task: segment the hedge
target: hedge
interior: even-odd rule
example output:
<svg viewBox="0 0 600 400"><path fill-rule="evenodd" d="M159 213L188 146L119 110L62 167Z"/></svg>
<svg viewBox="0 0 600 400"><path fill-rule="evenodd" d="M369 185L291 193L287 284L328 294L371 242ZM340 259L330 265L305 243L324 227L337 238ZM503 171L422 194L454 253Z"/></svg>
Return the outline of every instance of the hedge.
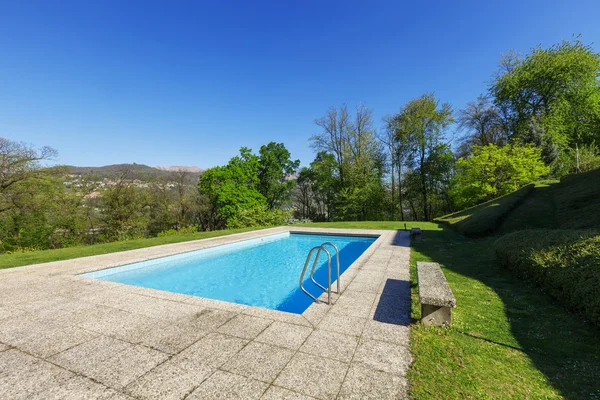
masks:
<svg viewBox="0 0 600 400"><path fill-rule="evenodd" d="M524 230L508 234L495 241L494 250L497 259L501 264L521 277L527 279L543 289L571 309L582 314L594 323L600 325L600 231L594 230Z"/></svg>
<svg viewBox="0 0 600 400"><path fill-rule="evenodd" d="M471 237L482 237L494 233L503 217L521 203L531 192L534 188L534 184L530 184L521 188L514 192L468 209L441 217L435 220L449 225L463 235Z"/></svg>

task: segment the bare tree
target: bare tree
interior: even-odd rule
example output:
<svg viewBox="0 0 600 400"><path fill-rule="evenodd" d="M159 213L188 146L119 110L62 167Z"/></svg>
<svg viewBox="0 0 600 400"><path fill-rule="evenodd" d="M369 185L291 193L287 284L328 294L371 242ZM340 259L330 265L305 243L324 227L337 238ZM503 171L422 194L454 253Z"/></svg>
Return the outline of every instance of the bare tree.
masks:
<svg viewBox="0 0 600 400"><path fill-rule="evenodd" d="M315 120L315 124L321 128L322 132L311 137L312 146L317 152L324 151L334 155L338 164L340 184L343 185L345 176L345 165L348 139L351 128L351 124L347 105L344 104L338 109L332 105L324 117Z"/></svg>
<svg viewBox="0 0 600 400"><path fill-rule="evenodd" d="M504 127L503 119L499 110L493 105L488 97L483 96L479 96L475 102L471 102L467 104L466 108L459 110L457 114L457 120L459 129L467 133L462 139L463 152L470 153L472 145L484 146L491 144L497 144L501 145L507 141L507 133Z"/></svg>

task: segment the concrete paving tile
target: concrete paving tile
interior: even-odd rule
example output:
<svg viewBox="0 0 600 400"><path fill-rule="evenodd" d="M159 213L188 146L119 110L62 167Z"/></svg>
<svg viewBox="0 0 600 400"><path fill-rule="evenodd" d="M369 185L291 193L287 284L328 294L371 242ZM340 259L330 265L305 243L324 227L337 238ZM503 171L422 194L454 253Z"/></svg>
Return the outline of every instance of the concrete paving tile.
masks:
<svg viewBox="0 0 600 400"><path fill-rule="evenodd" d="M203 365L212 368L216 368L222 365L243 348L249 341L245 339L237 338L217 333L210 333L180 353L173 357L172 361L180 363L183 368L191 369L198 365Z"/></svg>
<svg viewBox="0 0 600 400"><path fill-rule="evenodd" d="M187 366L191 368L184 368L178 363L173 360L168 360L153 369L138 379L129 384L125 389L127 393L137 398L146 399L150 399L173 400L182 399L197 387L209 376L216 370L212 368L201 364Z"/></svg>
<svg viewBox="0 0 600 400"><path fill-rule="evenodd" d="M252 342L244 348L221 367L221 369L226 371L268 383L271 383L292 357L294 353L294 351L257 342Z"/></svg>
<svg viewBox="0 0 600 400"><path fill-rule="evenodd" d="M302 315L313 327L317 325L324 317L330 311L331 307L325 304L317 303L313 303Z"/></svg>
<svg viewBox="0 0 600 400"><path fill-rule="evenodd" d="M315 330L307 339L300 349L299 351L317 356L326 357L349 363L358 344L358 338L355 336L350 336L334 332L322 330Z"/></svg>
<svg viewBox="0 0 600 400"><path fill-rule="evenodd" d="M348 285L347 290L351 290L364 292L371 293L378 293L379 289L382 285L382 281L378 278L374 279L362 279L360 280L356 278Z"/></svg>
<svg viewBox="0 0 600 400"><path fill-rule="evenodd" d="M74 370L86 376L113 388L121 389L153 368L164 361L169 357L166 354L140 345L127 345L125 349L104 360L93 365L87 365L82 368L78 364Z"/></svg>
<svg viewBox="0 0 600 400"><path fill-rule="evenodd" d="M177 323L182 323L187 324L199 330L208 331L215 331L238 314L229 311L206 308L188 317L183 318L177 321Z"/></svg>
<svg viewBox="0 0 600 400"><path fill-rule="evenodd" d="M8 323L6 321L2 322L4 320L9 320L22 317L23 316L27 314L25 310L16 306L0 306L0 322L4 323Z"/></svg>
<svg viewBox="0 0 600 400"><path fill-rule="evenodd" d="M130 305L145 301L145 297L137 294L129 292L120 288L110 288L102 290L84 294L78 298L84 301L108 307L125 310Z"/></svg>
<svg viewBox="0 0 600 400"><path fill-rule="evenodd" d="M210 332L209 330L198 329L194 324L177 321L172 324L159 328L144 331L139 338L139 343L151 348L170 354L176 354L202 338Z"/></svg>
<svg viewBox="0 0 600 400"><path fill-rule="evenodd" d="M100 364L113 357L133 345L117 339L105 336L100 336L96 338L48 358L51 362L70 370L79 372L91 369L97 364Z"/></svg>
<svg viewBox="0 0 600 400"><path fill-rule="evenodd" d="M15 349L10 349L0 353L0 399L27 399L44 390L54 387L59 386L75 375L73 373L43 360L33 357Z"/></svg>
<svg viewBox="0 0 600 400"><path fill-rule="evenodd" d="M351 316L364 318L368 317L374 301L376 297L376 293L369 293L346 290L331 309L331 312Z"/></svg>
<svg viewBox="0 0 600 400"><path fill-rule="evenodd" d="M410 312L411 306L410 301L410 297L407 299L400 296L378 295L369 316L369 319L390 324L403 325L410 325Z"/></svg>
<svg viewBox="0 0 600 400"><path fill-rule="evenodd" d="M100 335L94 332L89 331L76 327L72 326L65 328L60 328L50 331L38 332L40 331L32 331L27 335L22 337L14 342L14 346L21 350L42 358L46 358L72 347L88 341Z"/></svg>
<svg viewBox="0 0 600 400"><path fill-rule="evenodd" d="M380 400L393 400L408 399L408 384L405 378L357 365L352 365L343 383L338 399L349 400L361 400L365 399Z"/></svg>
<svg viewBox="0 0 600 400"><path fill-rule="evenodd" d="M363 330L366 320L365 318L352 317L350 316L332 313L330 311L322 320L316 328L319 329L341 333L352 336L360 336Z"/></svg>
<svg viewBox="0 0 600 400"><path fill-rule="evenodd" d="M239 304L233 303L217 300L194 296L190 296L186 303L197 305L203 307L220 310L232 312L237 314L243 311L248 308L248 306Z"/></svg>
<svg viewBox="0 0 600 400"><path fill-rule="evenodd" d="M275 321L256 338L256 341L296 350L300 347L313 330L312 328Z"/></svg>
<svg viewBox="0 0 600 400"><path fill-rule="evenodd" d="M389 342L409 347L410 331L410 327L407 325L392 324L373 320L368 320L362 334L363 338Z"/></svg>
<svg viewBox="0 0 600 400"><path fill-rule="evenodd" d="M265 393L261 398L261 400L311 400L315 397L310 397L297 392L296 392L276 386L271 386Z"/></svg>
<svg viewBox="0 0 600 400"><path fill-rule="evenodd" d="M409 368L411 361L411 356L409 351L406 347L386 342L367 339L362 339L354 355L353 364L360 364L369 368L399 375L405 376Z"/></svg>
<svg viewBox="0 0 600 400"><path fill-rule="evenodd" d="M82 399L107 400L120 393L112 389L81 376L75 376L60 385L54 386L31 397L32 400L61 400Z"/></svg>
<svg viewBox="0 0 600 400"><path fill-rule="evenodd" d="M309 322L299 314L290 313L281 311L267 309L259 307L247 307L243 312L243 314L287 323L297 325L310 326Z"/></svg>
<svg viewBox="0 0 600 400"><path fill-rule="evenodd" d="M194 399L229 400L246 400L259 399L268 387L268 384L237 375L222 371L218 371L206 380L186 398L190 400Z"/></svg>
<svg viewBox="0 0 600 400"><path fill-rule="evenodd" d="M78 324L82 328L133 343L139 343L141 337L146 333L155 329L159 329L168 325L168 321L162 320L107 307L105 307L96 314L91 316L82 322Z"/></svg>
<svg viewBox="0 0 600 400"><path fill-rule="evenodd" d="M322 399L332 399L336 397L348 368L348 364L333 360L314 356L302 353L296 353L296 354L276 379L274 384L291 390Z"/></svg>
<svg viewBox="0 0 600 400"><path fill-rule="evenodd" d="M240 314L235 317L223 325L218 330L217 332L247 339L253 339L269 326L274 321L267 319L252 316L248 315Z"/></svg>
<svg viewBox="0 0 600 400"><path fill-rule="evenodd" d="M171 321L187 317L190 317L203 309L201 306L157 298L140 295L138 299L134 302L127 304L122 308L126 311L159 319L165 319Z"/></svg>
<svg viewBox="0 0 600 400"><path fill-rule="evenodd" d="M21 342L24 337L26 337L34 332L39 335L48 334L61 327L60 326L40 320L32 316L24 317L2 321L4 322L0 323L0 342L10 345L15 345Z"/></svg>

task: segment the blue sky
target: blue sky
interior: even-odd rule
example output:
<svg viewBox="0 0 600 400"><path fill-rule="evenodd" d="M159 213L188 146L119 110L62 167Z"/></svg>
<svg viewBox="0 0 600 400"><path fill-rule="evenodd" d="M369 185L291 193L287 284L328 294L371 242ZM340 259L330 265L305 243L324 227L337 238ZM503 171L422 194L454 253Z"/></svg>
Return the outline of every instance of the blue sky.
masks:
<svg viewBox="0 0 600 400"><path fill-rule="evenodd" d="M459 109L485 91L502 53L512 49L524 53L539 44L545 47L581 33L586 44L600 40L600 1L556 1L438 2L268 1L68 1L0 1L0 136L40 146L49 144L60 152L57 163L95 166L115 163L134 162L152 165L195 165L205 168L227 162L242 145L257 149L270 141L284 142L290 151L306 165L314 158L307 139L318 131L312 120L323 115L330 105L364 103L373 110L378 128L382 116L396 112L406 101L433 90L438 98Z"/></svg>

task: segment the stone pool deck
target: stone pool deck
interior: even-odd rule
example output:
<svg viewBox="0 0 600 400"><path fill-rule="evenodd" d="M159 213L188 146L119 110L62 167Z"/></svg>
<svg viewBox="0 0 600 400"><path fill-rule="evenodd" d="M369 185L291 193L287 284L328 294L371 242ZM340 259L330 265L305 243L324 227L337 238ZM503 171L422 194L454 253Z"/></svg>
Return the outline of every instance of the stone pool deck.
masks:
<svg viewBox="0 0 600 400"><path fill-rule="evenodd" d="M410 296L409 271L409 241L408 232L295 228L283 227L228 236L37 265L0 271L0 399L314 399L402 399L408 397L408 386L405 378L411 359L409 348ZM381 234L379 238L342 276L342 293L332 306L313 304L301 315L288 313L79 277L80 273L286 231L362 234Z"/></svg>

